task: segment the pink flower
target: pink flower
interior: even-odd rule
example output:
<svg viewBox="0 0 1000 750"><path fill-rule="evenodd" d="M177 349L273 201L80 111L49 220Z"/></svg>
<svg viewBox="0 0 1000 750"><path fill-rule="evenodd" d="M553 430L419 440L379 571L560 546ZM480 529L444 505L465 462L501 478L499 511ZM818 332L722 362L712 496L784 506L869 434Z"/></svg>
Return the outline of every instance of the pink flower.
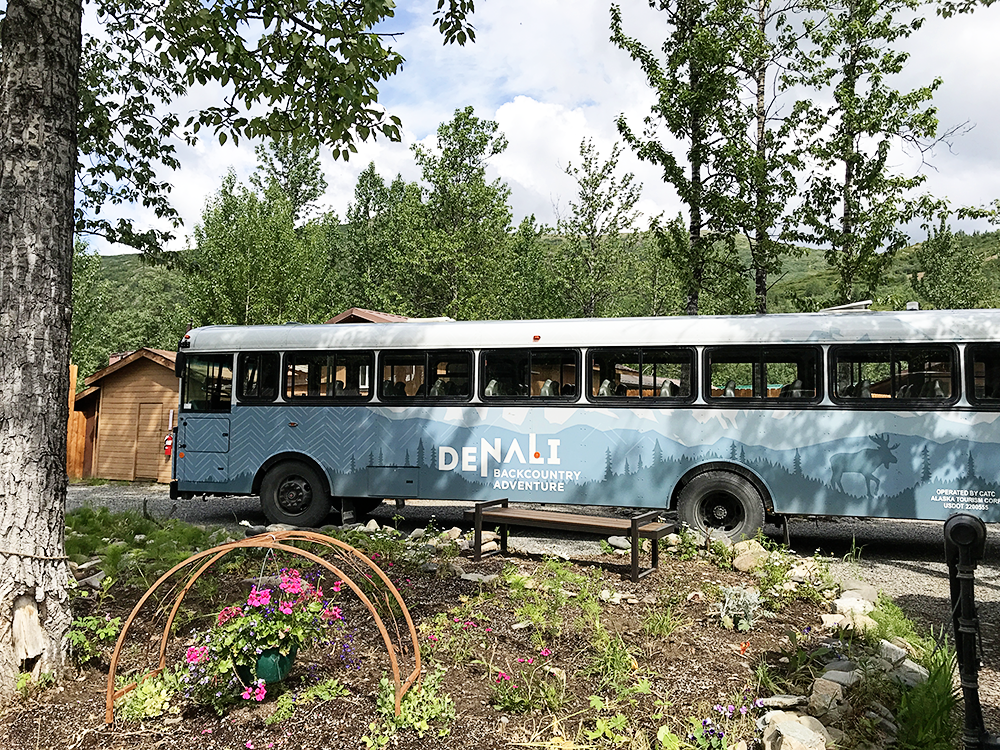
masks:
<svg viewBox="0 0 1000 750"><path fill-rule="evenodd" d="M253 750L254 746L252 742L248 740L245 744L245 745L249 750Z"/></svg>
<svg viewBox="0 0 1000 750"><path fill-rule="evenodd" d="M202 730L202 734L211 734L213 730L211 728L207 728Z"/></svg>
<svg viewBox="0 0 1000 750"><path fill-rule="evenodd" d="M243 615L242 609L238 606L233 606L225 607L219 614L217 620L217 625L221 625L236 617L239 617Z"/></svg>
<svg viewBox="0 0 1000 750"><path fill-rule="evenodd" d="M299 570L293 570L281 573L280 577L281 581L279 587L282 591L293 594L297 594L303 592L303 583L301 579Z"/></svg>
<svg viewBox="0 0 1000 750"><path fill-rule="evenodd" d="M197 664L204 660L208 651L208 646L197 647L193 646L187 649L186 656L186 664Z"/></svg>
<svg viewBox="0 0 1000 750"><path fill-rule="evenodd" d="M428 639L432 641L437 641L439 640L437 636L432 634L430 634L429 636L428 634Z"/></svg>
<svg viewBox="0 0 1000 750"><path fill-rule="evenodd" d="M339 593L344 582L340 580L336 580L333 584L332 588L335 593Z"/></svg>
<svg viewBox="0 0 1000 750"><path fill-rule="evenodd" d="M254 586L247 601L248 606L257 607L265 606L270 603L271 593L271 589L263 589L259 590Z"/></svg>
<svg viewBox="0 0 1000 750"><path fill-rule="evenodd" d="M323 610L322 617L327 620L341 620L343 619L341 607L334 606Z"/></svg>
<svg viewBox="0 0 1000 750"><path fill-rule="evenodd" d="M549 656L553 653L552 652L549 648L546 647L540 650L540 656L545 657Z"/></svg>
<svg viewBox="0 0 1000 750"><path fill-rule="evenodd" d="M254 693L253 697L255 701L259 702L263 701L266 694L266 690L264 681L262 680L258 682L258 685Z"/></svg>
<svg viewBox="0 0 1000 750"><path fill-rule="evenodd" d="M253 689L251 686L247 686L243 693L241 697L245 700L249 700L252 695ZM249 742L248 745L249 747Z"/></svg>
<svg viewBox="0 0 1000 750"><path fill-rule="evenodd" d="M284 614L288 615L292 614L293 610L292 605L286 602L281 602L279 605L279 611Z"/></svg>

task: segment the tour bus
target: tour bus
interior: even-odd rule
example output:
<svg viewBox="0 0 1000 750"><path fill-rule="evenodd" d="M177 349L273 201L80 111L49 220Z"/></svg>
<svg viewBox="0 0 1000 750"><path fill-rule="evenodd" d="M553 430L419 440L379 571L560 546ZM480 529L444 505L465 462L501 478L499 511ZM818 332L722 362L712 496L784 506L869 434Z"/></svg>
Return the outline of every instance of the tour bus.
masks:
<svg viewBox="0 0 1000 750"><path fill-rule="evenodd" d="M386 499L422 498L597 505L673 511L692 528L740 538L791 515L842 516L944 520L955 512L970 512L989 522L1000 521L1000 310L888 312L852 311L773 315L316 325L210 326L192 330L182 339L176 360L181 389L171 496L259 495L268 520L303 526L320 525L343 504L367 512Z"/></svg>

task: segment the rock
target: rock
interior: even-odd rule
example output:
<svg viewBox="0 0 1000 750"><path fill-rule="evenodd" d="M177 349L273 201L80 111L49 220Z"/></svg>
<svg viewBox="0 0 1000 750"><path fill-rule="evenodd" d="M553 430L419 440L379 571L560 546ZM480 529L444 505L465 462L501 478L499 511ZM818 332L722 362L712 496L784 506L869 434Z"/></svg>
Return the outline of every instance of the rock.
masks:
<svg viewBox="0 0 1000 750"><path fill-rule="evenodd" d="M462 536L462 530L458 527L453 527L445 532L444 531L444 536L451 540L455 540Z"/></svg>
<svg viewBox="0 0 1000 750"><path fill-rule="evenodd" d="M750 572L760 565L761 562L766 559L769 553L760 543L755 540L746 540L733 545L734 562L733 567L742 572Z"/></svg>
<svg viewBox="0 0 1000 750"><path fill-rule="evenodd" d="M826 750L826 738L795 720L788 720L774 725L766 731L764 744L765 750Z"/></svg>
<svg viewBox="0 0 1000 750"><path fill-rule="evenodd" d="M612 597L612 592L608 589L604 588L599 592L598 597L601 601L608 602Z"/></svg>
<svg viewBox="0 0 1000 750"><path fill-rule="evenodd" d="M889 677L909 687L924 683L929 677L927 669L911 660L907 659L889 673Z"/></svg>
<svg viewBox="0 0 1000 750"><path fill-rule="evenodd" d="M459 565L453 562L449 562L446 569L448 574L453 575L460 578L465 575L465 570Z"/></svg>
<svg viewBox="0 0 1000 750"><path fill-rule="evenodd" d="M681 538L677 533L672 533L665 536L666 544L671 547L678 547L681 543Z"/></svg>
<svg viewBox="0 0 1000 750"><path fill-rule="evenodd" d="M847 616L844 627L852 629L858 632L866 632L870 630L875 630L879 627L876 621L864 614L855 614Z"/></svg>
<svg viewBox="0 0 1000 750"><path fill-rule="evenodd" d="M292 531L296 530L300 527L288 524L276 523L274 524L270 524L266 526L266 532Z"/></svg>
<svg viewBox="0 0 1000 750"><path fill-rule="evenodd" d="M511 626L511 629L515 631L519 631L532 626L532 622L529 620L516 623Z"/></svg>
<svg viewBox="0 0 1000 750"><path fill-rule="evenodd" d="M841 583L841 598L850 598L863 599L875 603L878 598L878 592L873 585L854 579L848 579Z"/></svg>
<svg viewBox="0 0 1000 750"><path fill-rule="evenodd" d="M102 571L98 571L92 575L79 581L79 585L88 587L97 590L101 590L101 582L106 578L106 574Z"/></svg>
<svg viewBox="0 0 1000 750"><path fill-rule="evenodd" d="M822 718L843 702L843 687L839 684L824 678L820 678L814 681L807 708L809 714L819 718Z"/></svg>
<svg viewBox="0 0 1000 750"><path fill-rule="evenodd" d="M567 674L565 670L561 668L548 665L543 665L543 671L554 676L565 684L567 680Z"/></svg>
<svg viewBox="0 0 1000 750"><path fill-rule="evenodd" d="M459 538L456 543L460 552L467 551L469 550L471 546L469 541L463 538ZM496 542L488 542L494 544Z"/></svg>
<svg viewBox="0 0 1000 750"><path fill-rule="evenodd" d="M884 639L879 642L878 648L878 652L881 657L894 665L901 664L908 656L907 651L892 643Z"/></svg>
<svg viewBox="0 0 1000 750"><path fill-rule="evenodd" d="M484 530L481 533L481 539L483 543L497 540L501 537L497 532Z"/></svg>
<svg viewBox="0 0 1000 750"><path fill-rule="evenodd" d="M799 724L821 736L824 738L825 747L833 745L833 740L826 727L818 720L811 716L800 716L796 719Z"/></svg>
<svg viewBox="0 0 1000 750"><path fill-rule="evenodd" d="M809 702L807 696L787 695L776 695L762 699L762 706L768 708L783 709L804 706Z"/></svg>
<svg viewBox="0 0 1000 750"><path fill-rule="evenodd" d="M842 660L836 660L830 662L823 667L824 671L840 671L849 672L857 669L857 664L851 660L844 659Z"/></svg>
<svg viewBox="0 0 1000 750"><path fill-rule="evenodd" d="M847 619L844 615L834 614L822 614L821 619L822 627L825 629L836 630L843 626Z"/></svg>
<svg viewBox="0 0 1000 750"><path fill-rule="evenodd" d="M631 541L629 538L621 536L610 536L607 541L610 545L616 549L623 550L631 550Z"/></svg>
<svg viewBox="0 0 1000 750"><path fill-rule="evenodd" d="M823 679L836 683L844 687L850 687L864 679L862 673L858 670L846 671L834 670L824 671Z"/></svg>
<svg viewBox="0 0 1000 750"><path fill-rule="evenodd" d="M483 553L497 551L499 550L499 544L495 541L491 541L481 544L481 552Z"/></svg>
<svg viewBox="0 0 1000 750"><path fill-rule="evenodd" d="M415 528L409 535L409 539L412 541L417 541L422 540L426 533L426 531L424 528Z"/></svg>
<svg viewBox="0 0 1000 750"><path fill-rule="evenodd" d="M873 711L866 711L865 716L875 722L879 729L891 737L895 737L898 733L898 728L895 723Z"/></svg>
<svg viewBox="0 0 1000 750"><path fill-rule="evenodd" d="M252 537L267 533L267 526L256 526L252 526L246 527L245 533L245 537L249 538Z"/></svg>
<svg viewBox="0 0 1000 750"><path fill-rule="evenodd" d="M431 574L436 574L438 570L438 566L436 563L428 561L421 565L420 570L421 572Z"/></svg>
<svg viewBox="0 0 1000 750"><path fill-rule="evenodd" d="M855 598L842 597L833 601L834 613L847 615L856 614L866 615L874 610L874 605L870 600Z"/></svg>

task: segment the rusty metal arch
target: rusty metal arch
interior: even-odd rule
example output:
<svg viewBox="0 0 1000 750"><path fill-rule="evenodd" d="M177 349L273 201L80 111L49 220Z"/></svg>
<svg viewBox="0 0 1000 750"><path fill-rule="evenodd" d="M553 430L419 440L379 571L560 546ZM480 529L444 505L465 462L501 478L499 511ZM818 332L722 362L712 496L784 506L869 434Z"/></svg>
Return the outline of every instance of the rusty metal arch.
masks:
<svg viewBox="0 0 1000 750"><path fill-rule="evenodd" d="M237 549L254 548L283 551L304 558L324 567L344 582L365 606L373 617L389 656L395 689L395 714L400 715L402 697L418 681L421 669L419 644L415 625L399 592L379 566L361 551L342 541L316 532L291 530L270 533L228 543L194 554L165 573L146 591L134 607L120 633L110 663L106 696L106 724L113 721L114 701L137 687L138 682L134 682L117 691L114 690L114 680L119 659L128 630L142 608L157 589L186 567L208 558L190 577L177 595L164 627L160 643L158 667L141 678L140 682L156 675L165 668L167 644L171 627L184 597L199 577L227 554ZM401 679L396 651L402 652L401 634L397 630L395 644L373 602L344 571L316 554L287 544L296 541L314 543L335 550L346 563L364 563L384 584L399 606L407 625L413 650L415 666L405 680Z"/></svg>

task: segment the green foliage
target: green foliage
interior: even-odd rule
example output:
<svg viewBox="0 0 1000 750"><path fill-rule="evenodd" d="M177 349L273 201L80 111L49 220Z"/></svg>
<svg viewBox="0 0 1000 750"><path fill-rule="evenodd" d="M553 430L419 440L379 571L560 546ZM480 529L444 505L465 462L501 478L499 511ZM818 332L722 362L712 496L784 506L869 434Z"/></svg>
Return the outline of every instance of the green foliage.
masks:
<svg viewBox="0 0 1000 750"><path fill-rule="evenodd" d="M184 671L165 669L157 674L139 682L136 688L122 696L116 711L116 715L128 722L140 722L146 719L158 717L166 713L178 714L182 711L179 702L175 702L184 687L181 677Z"/></svg>
<svg viewBox="0 0 1000 750"><path fill-rule="evenodd" d="M642 626L643 632L648 636L661 639L669 638L672 634L687 624L681 610L679 597L671 597L664 603L655 605L648 610L643 617Z"/></svg>
<svg viewBox="0 0 1000 750"><path fill-rule="evenodd" d="M904 70L909 54L893 48L920 27L924 19L916 13L921 0L858 0L826 8L824 22L808 24L808 44L802 43L794 83L816 89L829 103L828 107L803 101L807 156L816 166L808 181L796 217L801 226L796 239L825 247L829 265L838 272L835 304L873 296L891 262L893 255L909 243L902 225L916 216L926 216L938 206L931 198L913 198L912 193L926 178L922 175L907 177L890 169L888 156L893 145L905 142L926 153L937 138L938 120L931 99L941 80L906 93L891 89L892 77Z"/></svg>
<svg viewBox="0 0 1000 750"><path fill-rule="evenodd" d="M788 648L780 650L773 658L758 663L757 672L759 680L764 686L776 693L794 693L806 689L820 672L829 659L832 650L825 646L817 646L810 643L811 629L803 633L790 629L785 634L789 644Z"/></svg>
<svg viewBox="0 0 1000 750"><path fill-rule="evenodd" d="M565 316L570 317L604 317L622 313L622 305L628 303L621 290L637 275L638 247L641 238L635 228L638 213L635 208L640 198L642 185L634 182L634 174L627 173L619 178L616 174L621 148L615 143L609 158L602 162L599 153L591 140L587 139L580 143L579 152L582 162L579 166L568 164L564 172L576 181L578 188L578 199L569 203L569 215L558 219L557 230L563 240L555 259L554 269L564 289Z"/></svg>
<svg viewBox="0 0 1000 750"><path fill-rule="evenodd" d="M372 164L359 176L354 202L348 209L342 281L354 304L423 318L444 315L460 319L545 317L552 284L542 269L538 231L531 216L514 228L508 201L510 190L501 180L486 181L486 163L506 149L508 143L495 122L477 118L471 107L456 111L453 119L438 126L436 148L412 147L425 185L404 182L399 176L388 186Z"/></svg>
<svg viewBox="0 0 1000 750"><path fill-rule="evenodd" d="M943 216L937 228L929 227L927 240L920 244L915 251L915 259L919 270L910 275L912 286L922 302L931 307L942 309L956 309L990 307L994 305L996 298L994 289L986 275L983 252L967 236L954 234Z"/></svg>
<svg viewBox="0 0 1000 750"><path fill-rule="evenodd" d="M54 674L49 672L41 672L36 682L30 672L23 672L18 674L15 684L15 690L22 700L27 700L55 684L56 678Z"/></svg>
<svg viewBox="0 0 1000 750"><path fill-rule="evenodd" d="M757 622L763 609L760 593L757 589L740 586L721 587L722 599L717 605L721 624L727 629L735 629L741 632L748 632Z"/></svg>
<svg viewBox="0 0 1000 750"><path fill-rule="evenodd" d="M102 0L96 4L102 34L84 38L81 71L79 129L78 232L96 233L154 255L171 235L169 229L136 230L129 219L109 217L101 208L117 204L144 203L173 228L179 225L179 216L169 201L170 181L159 176L162 169L177 169L176 141L194 144L203 128L221 141L292 135L305 142L329 144L333 157L347 159L361 141L380 136L399 141L401 121L377 105L379 83L398 71L404 60L373 27L394 16L394 3L385 0L345 6L328 0L266 1L250 5L227 1L209 5L188 0ZM463 44L475 36L465 17L474 10L471 0L447 0L434 15L445 41ZM205 85L221 84L223 94L209 100L217 102L182 116L174 104Z"/></svg>
<svg viewBox="0 0 1000 750"><path fill-rule="evenodd" d="M960 723L956 709L961 698L960 691L955 685L956 658L954 649L945 639L943 645L931 651L923 661L929 675L927 681L903 691L896 717L900 731L897 737L897 745L904 750L947 750L959 746Z"/></svg>
<svg viewBox="0 0 1000 750"><path fill-rule="evenodd" d="M331 214L296 228L293 218L297 209L274 179L269 180L263 192L257 193L238 183L232 170L224 179L218 192L208 201L194 232L194 244L182 253L184 281L192 316L198 324L280 324L290 321L318 323L330 314L331 277L328 256L336 220Z"/></svg>
<svg viewBox="0 0 1000 750"><path fill-rule="evenodd" d="M71 656L77 665L82 666L90 662L102 654L105 648L116 642L121 626L121 617L112 618L95 615L75 618L66 634L66 638Z"/></svg>
<svg viewBox="0 0 1000 750"><path fill-rule="evenodd" d="M450 696L442 691L441 686L446 670L440 668L425 676L418 685L410 689L402 698L400 716L395 716L395 687L388 677L381 677L377 690L376 707L382 722L371 725L372 735L361 737L367 747L380 747L386 744L385 739L391 737L401 730L411 729L420 739L432 731L438 736L447 736L455 717L455 705Z"/></svg>
<svg viewBox="0 0 1000 750"><path fill-rule="evenodd" d="M276 699L274 712L264 720L267 726L290 719L297 708L307 706L315 702L327 702L348 695L349 691L334 677L318 684L310 686L300 691L290 691L282 694Z"/></svg>
<svg viewBox="0 0 1000 750"><path fill-rule="evenodd" d="M638 677L638 662L622 636L617 633L612 635L602 628L598 628L593 634L590 644L590 653L584 673L594 678L594 688L602 694L610 694L620 700L629 699L633 694L649 692L649 682Z"/></svg>
<svg viewBox="0 0 1000 750"><path fill-rule="evenodd" d="M84 559L94 556L100 556L102 570L119 581L121 585L147 587L163 573L198 550L216 546L228 537L223 530L205 529L173 519L156 521L132 511L114 513L103 507L98 508L82 507L66 514L66 554L72 559Z"/></svg>

